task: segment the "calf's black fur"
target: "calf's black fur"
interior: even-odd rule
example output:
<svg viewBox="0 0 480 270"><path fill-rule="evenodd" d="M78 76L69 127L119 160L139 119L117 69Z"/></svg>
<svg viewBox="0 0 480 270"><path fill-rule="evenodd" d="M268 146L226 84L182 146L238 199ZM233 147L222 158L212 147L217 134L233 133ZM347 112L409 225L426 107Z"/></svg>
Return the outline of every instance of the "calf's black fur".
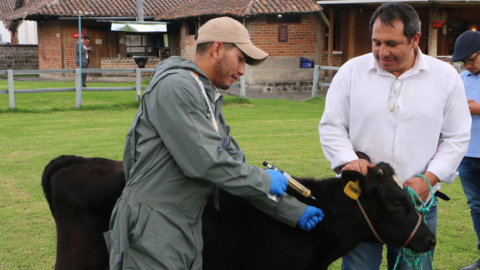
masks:
<svg viewBox="0 0 480 270"><path fill-rule="evenodd" d="M330 264L364 241L378 243L361 212L356 201L344 194L343 190L347 182L359 179L362 192L359 199L379 235L387 244L401 246L406 242L417 223L418 217L405 191L398 186L393 179L394 170L387 163L380 163L365 176L355 171L344 171L341 178L332 178L323 180L305 179L297 179L312 191L312 195L319 201L305 198L289 188L287 192L303 202L321 208L325 215L324 220L309 232L290 227L267 216L242 199L220 191L220 212L214 208L212 195L210 196L202 218L204 245L203 257L205 270L223 270L306 269L327 269ZM122 162L99 158L86 158L75 156L62 156L53 160L46 166L42 178L42 185L57 227L57 257L55 269L108 269L108 255L103 235L108 229L110 214L125 185L125 179ZM425 252L435 247L435 237L423 222L406 247L418 252Z"/></svg>

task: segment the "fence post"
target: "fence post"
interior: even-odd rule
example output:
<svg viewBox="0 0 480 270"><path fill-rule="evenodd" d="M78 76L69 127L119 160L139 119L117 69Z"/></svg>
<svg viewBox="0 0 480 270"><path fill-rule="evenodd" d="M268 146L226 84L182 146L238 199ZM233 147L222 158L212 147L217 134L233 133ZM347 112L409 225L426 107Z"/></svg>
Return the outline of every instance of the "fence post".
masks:
<svg viewBox="0 0 480 270"><path fill-rule="evenodd" d="M137 102L140 101L141 91L141 70L142 69L138 68L136 70L136 100Z"/></svg>
<svg viewBox="0 0 480 270"><path fill-rule="evenodd" d="M241 85L240 93L240 97L242 98L246 98L246 86L245 75L240 77L240 87Z"/></svg>
<svg viewBox="0 0 480 270"><path fill-rule="evenodd" d="M82 101L82 90L81 71L80 69L76 69L75 72L75 89L76 93L75 104L77 109L79 109L81 107Z"/></svg>
<svg viewBox="0 0 480 270"><path fill-rule="evenodd" d="M13 70L7 70L8 85L9 103L9 108L13 110L15 107L14 88Z"/></svg>
<svg viewBox="0 0 480 270"><path fill-rule="evenodd" d="M319 73L320 65L315 65L314 68L314 74L312 88L312 98L314 98L318 95L317 94L318 79Z"/></svg>

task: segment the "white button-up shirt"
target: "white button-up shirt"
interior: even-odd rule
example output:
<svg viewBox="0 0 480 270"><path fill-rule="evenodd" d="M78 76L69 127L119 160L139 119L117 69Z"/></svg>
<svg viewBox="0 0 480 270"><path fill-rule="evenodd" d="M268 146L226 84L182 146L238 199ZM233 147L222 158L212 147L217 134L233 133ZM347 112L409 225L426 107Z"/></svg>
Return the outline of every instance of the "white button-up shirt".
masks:
<svg viewBox="0 0 480 270"><path fill-rule="evenodd" d="M87 46L86 45L82 43L84 49L87 50L86 53L86 59L89 59L89 53L87 49Z"/></svg>
<svg viewBox="0 0 480 270"><path fill-rule="evenodd" d="M336 169L351 161L358 159L354 151L365 152L371 159L371 163L386 162L391 164L400 178L404 181L430 170L443 182L450 183L458 176L456 170L467 149L470 136L471 119L462 80L456 70L447 63L422 54L420 50L416 49L417 54L414 66L399 77L404 82L398 97L399 108L393 112L389 110L388 102L392 84L396 77L380 67L372 53L355 58L344 64L335 76L327 94L325 109L319 127L320 139L325 156L331 163L332 169ZM438 183L434 188L434 192L441 187Z"/></svg>

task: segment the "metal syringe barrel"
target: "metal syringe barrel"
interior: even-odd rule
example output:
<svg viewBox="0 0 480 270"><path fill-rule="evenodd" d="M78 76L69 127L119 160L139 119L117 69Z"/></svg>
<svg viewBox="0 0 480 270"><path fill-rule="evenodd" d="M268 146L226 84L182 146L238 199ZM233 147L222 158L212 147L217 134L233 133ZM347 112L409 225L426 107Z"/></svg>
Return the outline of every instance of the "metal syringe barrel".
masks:
<svg viewBox="0 0 480 270"><path fill-rule="evenodd" d="M292 188L306 198L312 196L312 192L307 188L303 185L301 184L286 172L283 172L283 174L288 180L288 186Z"/></svg>
<svg viewBox="0 0 480 270"><path fill-rule="evenodd" d="M309 198L311 195L311 191L296 180L287 173L285 172L283 172L284 176L288 179L288 186L289 186L293 189L299 193L303 196L307 198Z"/></svg>
<svg viewBox="0 0 480 270"><path fill-rule="evenodd" d="M263 165L271 169L276 170L282 172L288 181L288 186L289 186L303 196L307 198L312 197L310 198L316 199L312 196L311 195L311 191L296 180L283 170L278 170L275 165L271 166L267 161L263 161Z"/></svg>

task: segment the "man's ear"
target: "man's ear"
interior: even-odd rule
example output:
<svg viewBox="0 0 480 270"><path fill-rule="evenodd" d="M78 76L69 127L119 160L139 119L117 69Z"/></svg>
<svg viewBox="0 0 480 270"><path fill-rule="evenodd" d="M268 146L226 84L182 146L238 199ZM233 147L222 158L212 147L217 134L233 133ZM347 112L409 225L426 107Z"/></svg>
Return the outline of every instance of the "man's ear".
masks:
<svg viewBox="0 0 480 270"><path fill-rule="evenodd" d="M420 41L420 36L421 36L420 32L417 32L412 38L411 44L413 49L415 49L418 45Z"/></svg>
<svg viewBox="0 0 480 270"><path fill-rule="evenodd" d="M218 41L217 41L215 42L214 42L211 48L210 48L212 56L215 60L221 59L223 56L224 51L225 53L225 49L222 42Z"/></svg>

